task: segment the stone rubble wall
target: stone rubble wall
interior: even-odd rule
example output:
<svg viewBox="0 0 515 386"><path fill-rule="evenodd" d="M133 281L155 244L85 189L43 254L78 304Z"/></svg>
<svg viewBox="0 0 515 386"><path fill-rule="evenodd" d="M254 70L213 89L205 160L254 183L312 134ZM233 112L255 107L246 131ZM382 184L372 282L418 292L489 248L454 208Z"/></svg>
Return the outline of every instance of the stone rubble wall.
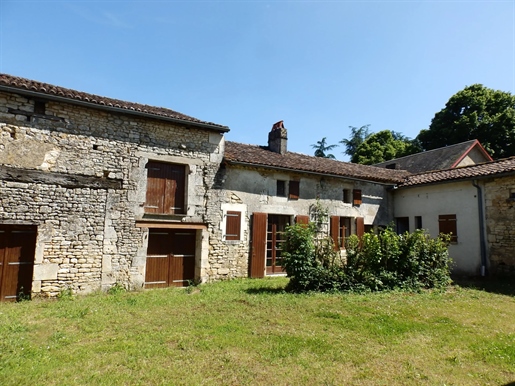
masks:
<svg viewBox="0 0 515 386"><path fill-rule="evenodd" d="M490 180L485 183L485 197L486 209L485 213L489 251L490 273L497 275L515 275L515 201L512 197L515 192L515 176L509 176Z"/></svg>
<svg viewBox="0 0 515 386"><path fill-rule="evenodd" d="M146 164L149 159L166 162L175 162L188 164L188 212L181 222L207 222L211 230L214 226L209 221L217 221L216 215L208 216L206 211L211 188L223 156L223 138L220 134L153 119L51 101L46 102L45 116L34 115L34 101L19 95L0 92L0 165L49 173L84 176L99 179L121 181L121 189L88 189L80 187L66 188L59 185L0 181L0 223L33 224L38 226L33 292L53 296L67 288L84 292L110 286L117 282L129 288L140 288L143 284L146 253L144 240L147 229L136 227L136 221L143 218L146 186ZM218 277L217 271L203 266L204 275ZM209 210L218 206L210 203Z"/></svg>

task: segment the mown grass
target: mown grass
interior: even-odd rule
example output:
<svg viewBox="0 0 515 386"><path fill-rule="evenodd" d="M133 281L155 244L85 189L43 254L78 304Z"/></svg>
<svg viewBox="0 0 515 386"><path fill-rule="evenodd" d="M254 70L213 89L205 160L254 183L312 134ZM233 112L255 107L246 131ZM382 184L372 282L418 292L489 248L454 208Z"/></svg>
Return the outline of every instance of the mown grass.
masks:
<svg viewBox="0 0 515 386"><path fill-rule="evenodd" d="M153 290L136 293L97 294L74 298L66 296L57 301L37 300L12 304L0 304L0 385L68 385L89 384L112 385L209 385L213 384L234 385L339 385L346 384L367 385L416 384L439 385L500 385L515 381L515 285L509 283L507 291L496 293L479 288L455 286L444 292L356 294L311 294L297 295L284 292L287 279L239 280L204 285L197 288Z"/></svg>

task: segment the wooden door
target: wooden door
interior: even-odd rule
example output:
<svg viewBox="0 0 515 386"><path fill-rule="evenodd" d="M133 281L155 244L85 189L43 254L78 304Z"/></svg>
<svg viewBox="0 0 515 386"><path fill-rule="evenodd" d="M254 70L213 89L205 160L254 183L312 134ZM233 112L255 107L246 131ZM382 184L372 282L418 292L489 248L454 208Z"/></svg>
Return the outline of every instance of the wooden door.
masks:
<svg viewBox="0 0 515 386"><path fill-rule="evenodd" d="M185 286L194 281L195 269L196 230L150 229L147 256L145 283L145 288L156 288L174 286Z"/></svg>
<svg viewBox="0 0 515 386"><path fill-rule="evenodd" d="M280 215L268 215L267 235L266 266L266 274L274 274L283 273L282 262L282 253L285 240L285 230L290 220L290 216Z"/></svg>
<svg viewBox="0 0 515 386"><path fill-rule="evenodd" d="M19 300L21 296L30 298L33 276L34 258L37 230L35 226L0 225L0 300L5 301L12 301Z"/></svg>
<svg viewBox="0 0 515 386"><path fill-rule="evenodd" d="M266 236L267 213L253 213L252 218L252 228L251 251L249 269L249 277L254 278L260 278L264 277L265 273Z"/></svg>

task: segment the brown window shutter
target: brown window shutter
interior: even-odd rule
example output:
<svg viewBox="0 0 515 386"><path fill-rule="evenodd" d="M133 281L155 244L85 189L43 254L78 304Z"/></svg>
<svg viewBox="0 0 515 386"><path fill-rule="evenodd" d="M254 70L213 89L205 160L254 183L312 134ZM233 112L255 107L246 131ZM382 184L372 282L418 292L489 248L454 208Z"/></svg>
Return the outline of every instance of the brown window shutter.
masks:
<svg viewBox="0 0 515 386"><path fill-rule="evenodd" d="M362 203L362 193L360 189L354 189L353 192L353 205L361 205Z"/></svg>
<svg viewBox="0 0 515 386"><path fill-rule="evenodd" d="M452 215L439 215L439 233L450 234L451 234L451 242L457 242L458 237L457 234L457 219L455 214L450 214Z"/></svg>
<svg viewBox="0 0 515 386"><path fill-rule="evenodd" d="M330 235L333 240L335 250L339 250L339 241L338 243L339 233L340 217L338 216L331 216L330 219Z"/></svg>
<svg viewBox="0 0 515 386"><path fill-rule="evenodd" d="M226 218L226 231L225 240L241 240L241 212L233 211L227 211Z"/></svg>
<svg viewBox="0 0 515 386"><path fill-rule="evenodd" d="M267 219L267 213L253 213L252 218L252 229L251 252L249 267L249 277L254 278L260 278L264 277L265 269L266 241Z"/></svg>
<svg viewBox="0 0 515 386"><path fill-rule="evenodd" d="M297 215L296 218L296 223L299 224L309 224L310 217L306 215Z"/></svg>
<svg viewBox="0 0 515 386"><path fill-rule="evenodd" d="M147 170L147 186L145 208L145 213L166 214L181 214L185 213L185 180L186 176L185 169L185 165L168 164L154 161L149 161L146 166Z"/></svg>
<svg viewBox="0 0 515 386"><path fill-rule="evenodd" d="M300 191L300 182L298 181L289 180L289 199L292 200L297 200L299 199Z"/></svg>
<svg viewBox="0 0 515 386"><path fill-rule="evenodd" d="M357 217L356 220L356 233L359 238L361 238L364 234L365 233L364 228L365 230L364 223L364 218L362 217Z"/></svg>

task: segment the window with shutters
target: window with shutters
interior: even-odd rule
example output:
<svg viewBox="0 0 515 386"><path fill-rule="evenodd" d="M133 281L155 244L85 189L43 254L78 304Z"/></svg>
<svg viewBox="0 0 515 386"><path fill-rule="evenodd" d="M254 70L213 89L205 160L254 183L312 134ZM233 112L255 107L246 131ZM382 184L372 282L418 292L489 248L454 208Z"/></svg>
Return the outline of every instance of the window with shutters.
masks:
<svg viewBox="0 0 515 386"><path fill-rule="evenodd" d="M226 224L225 231L226 229L225 238L227 240L241 240L241 212L235 211L227 211L226 216Z"/></svg>
<svg viewBox="0 0 515 386"><path fill-rule="evenodd" d="M352 219L351 217L347 217L331 216L330 223L330 234L334 244L335 249L345 249L345 239L351 235L351 223Z"/></svg>
<svg viewBox="0 0 515 386"><path fill-rule="evenodd" d="M147 186L145 208L145 213L152 214L186 214L185 205L186 165L164 163L153 161L149 161L146 166L147 170Z"/></svg>
<svg viewBox="0 0 515 386"><path fill-rule="evenodd" d="M439 215L439 233L451 234L451 242L456 244L458 240L457 227L457 219L455 214L448 214L446 215Z"/></svg>
<svg viewBox="0 0 515 386"><path fill-rule="evenodd" d="M300 181L296 181L290 180L289 183L289 193L288 198L291 200L297 200L299 199L300 191Z"/></svg>
<svg viewBox="0 0 515 386"><path fill-rule="evenodd" d="M362 193L360 189L354 189L353 192L353 205L357 206L362 204Z"/></svg>

